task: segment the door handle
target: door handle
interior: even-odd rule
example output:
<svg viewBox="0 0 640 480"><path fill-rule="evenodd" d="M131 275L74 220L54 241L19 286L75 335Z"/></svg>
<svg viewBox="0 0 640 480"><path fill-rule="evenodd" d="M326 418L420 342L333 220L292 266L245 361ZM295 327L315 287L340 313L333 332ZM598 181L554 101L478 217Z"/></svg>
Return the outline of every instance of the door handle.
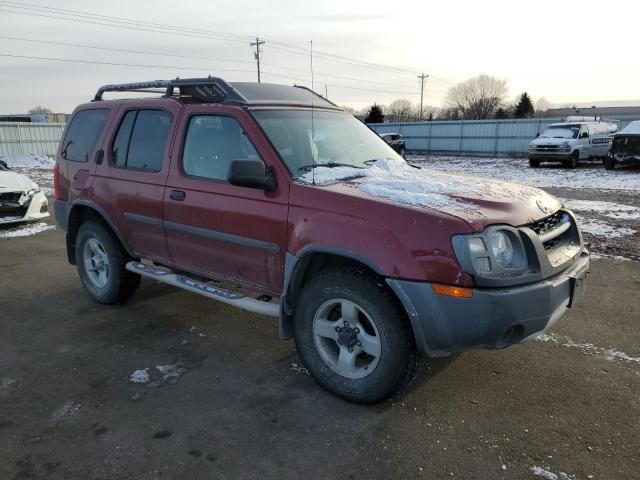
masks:
<svg viewBox="0 0 640 480"><path fill-rule="evenodd" d="M95 163L98 165L102 164L104 156L104 150L102 149L100 149L96 152L95 157Z"/></svg>
<svg viewBox="0 0 640 480"><path fill-rule="evenodd" d="M176 190L171 190L170 195L171 200L182 201L186 198L186 194L184 191Z"/></svg>

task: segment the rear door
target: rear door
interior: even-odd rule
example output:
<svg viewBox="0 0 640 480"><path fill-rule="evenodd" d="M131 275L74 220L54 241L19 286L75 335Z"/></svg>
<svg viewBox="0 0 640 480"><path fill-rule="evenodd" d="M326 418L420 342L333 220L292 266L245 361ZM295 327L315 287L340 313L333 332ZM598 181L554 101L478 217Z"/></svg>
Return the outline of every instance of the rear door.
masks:
<svg viewBox="0 0 640 480"><path fill-rule="evenodd" d="M264 292L280 294L283 283L289 189L288 174L251 117L246 111L231 107L217 107L192 105L186 107L180 123L180 138L175 140L171 169L166 186L164 201L165 209L164 217L170 256L177 267L207 276L244 284ZM231 160L250 159L261 159L273 169L278 183L276 191L268 193L260 189L233 186L226 181Z"/></svg>
<svg viewBox="0 0 640 480"><path fill-rule="evenodd" d="M178 102L163 100L145 100L144 103L134 106L123 105L117 116L114 129L109 142L105 144L105 159L97 169L93 187L95 201L106 210L109 216L134 251L141 256L167 262L169 260L163 223L163 203L164 187L169 170L169 155L174 127L179 120L181 106Z"/></svg>
<svg viewBox="0 0 640 480"><path fill-rule="evenodd" d="M95 156L100 148L96 147L101 144L111 111L108 107L106 108L90 108L77 111L73 116L66 129L63 140L60 145L58 157L61 170L60 185L62 198L71 200L83 196L91 183L91 174L96 170Z"/></svg>

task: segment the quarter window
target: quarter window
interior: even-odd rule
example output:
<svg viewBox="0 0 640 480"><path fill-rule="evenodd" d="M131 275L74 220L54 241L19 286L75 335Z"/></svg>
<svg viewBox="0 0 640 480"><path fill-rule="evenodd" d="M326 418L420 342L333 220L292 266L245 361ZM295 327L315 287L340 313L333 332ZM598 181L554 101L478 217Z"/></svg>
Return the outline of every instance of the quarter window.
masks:
<svg viewBox="0 0 640 480"><path fill-rule="evenodd" d="M127 112L120 125L112 146L112 156L113 162L116 167L156 172L161 171L172 120L171 114L161 110L139 110Z"/></svg>
<svg viewBox="0 0 640 480"><path fill-rule="evenodd" d="M73 118L69 126L64 139L61 155L63 159L74 161L87 162L91 153L94 149L104 125L108 113L108 109L92 109L78 112Z"/></svg>
<svg viewBox="0 0 640 480"><path fill-rule="evenodd" d="M197 115L190 119L186 135L182 161L184 172L189 175L210 179L226 181L231 161L242 159L261 159L253 145L248 139L238 122L232 118L223 116L203 115Z"/></svg>

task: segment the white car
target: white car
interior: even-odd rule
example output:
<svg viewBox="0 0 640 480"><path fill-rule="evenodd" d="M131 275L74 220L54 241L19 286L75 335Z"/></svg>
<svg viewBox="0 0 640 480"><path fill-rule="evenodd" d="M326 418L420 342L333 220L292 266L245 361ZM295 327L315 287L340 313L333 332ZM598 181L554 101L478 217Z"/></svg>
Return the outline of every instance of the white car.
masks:
<svg viewBox="0 0 640 480"><path fill-rule="evenodd" d="M603 121L593 117L569 117L566 122L549 125L543 133L530 143L528 151L529 162L531 167L539 167L541 162L558 161L568 168L576 168L580 160L597 159L605 159L612 140L612 136L617 130L617 122Z"/></svg>
<svg viewBox="0 0 640 480"><path fill-rule="evenodd" d="M38 185L26 176L12 171L4 162L0 161L0 225L4 224L38 220L49 216L48 209L48 202L46 196L40 189Z"/></svg>

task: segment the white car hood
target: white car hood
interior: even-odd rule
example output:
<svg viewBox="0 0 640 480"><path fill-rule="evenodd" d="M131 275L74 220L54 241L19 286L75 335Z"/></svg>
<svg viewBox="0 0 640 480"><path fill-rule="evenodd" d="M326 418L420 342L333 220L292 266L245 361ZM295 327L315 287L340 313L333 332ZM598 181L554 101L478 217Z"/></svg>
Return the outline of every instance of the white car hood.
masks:
<svg viewBox="0 0 640 480"><path fill-rule="evenodd" d="M569 144L572 139L564 138L539 137L531 141L530 145L562 145Z"/></svg>
<svg viewBox="0 0 640 480"><path fill-rule="evenodd" d="M10 171L0 171L0 192L22 191L25 192L37 188L37 184L26 176Z"/></svg>

